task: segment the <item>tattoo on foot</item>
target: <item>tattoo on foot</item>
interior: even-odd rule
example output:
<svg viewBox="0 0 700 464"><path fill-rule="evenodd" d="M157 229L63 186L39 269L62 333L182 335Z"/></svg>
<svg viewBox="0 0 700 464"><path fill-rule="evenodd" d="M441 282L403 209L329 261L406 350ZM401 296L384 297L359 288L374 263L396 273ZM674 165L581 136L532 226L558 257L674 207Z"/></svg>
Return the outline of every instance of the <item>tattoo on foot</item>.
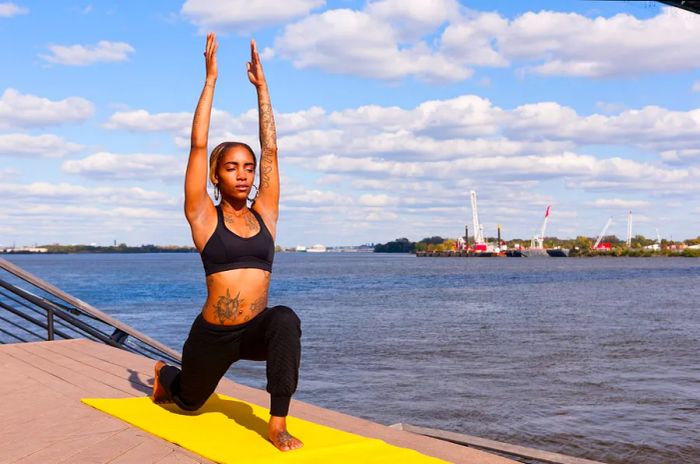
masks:
<svg viewBox="0 0 700 464"><path fill-rule="evenodd" d="M298 439L294 437L285 430L278 433L272 435L270 438L273 444L281 451L289 451L303 447L303 443Z"/></svg>

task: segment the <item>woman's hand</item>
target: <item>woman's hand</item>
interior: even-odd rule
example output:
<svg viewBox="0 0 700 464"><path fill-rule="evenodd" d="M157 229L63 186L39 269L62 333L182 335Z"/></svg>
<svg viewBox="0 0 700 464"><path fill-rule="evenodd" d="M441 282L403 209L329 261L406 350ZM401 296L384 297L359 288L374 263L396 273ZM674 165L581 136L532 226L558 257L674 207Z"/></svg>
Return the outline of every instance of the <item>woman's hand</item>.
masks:
<svg viewBox="0 0 700 464"><path fill-rule="evenodd" d="M216 41L215 33L211 32L207 34L206 48L204 53L206 69L206 82L213 84L217 80L218 74L218 69L216 57L216 53L218 48L218 44Z"/></svg>
<svg viewBox="0 0 700 464"><path fill-rule="evenodd" d="M255 40L251 40L251 61L246 64L248 76L251 83L257 88L264 87L266 84L266 82L262 67L258 53L256 44Z"/></svg>

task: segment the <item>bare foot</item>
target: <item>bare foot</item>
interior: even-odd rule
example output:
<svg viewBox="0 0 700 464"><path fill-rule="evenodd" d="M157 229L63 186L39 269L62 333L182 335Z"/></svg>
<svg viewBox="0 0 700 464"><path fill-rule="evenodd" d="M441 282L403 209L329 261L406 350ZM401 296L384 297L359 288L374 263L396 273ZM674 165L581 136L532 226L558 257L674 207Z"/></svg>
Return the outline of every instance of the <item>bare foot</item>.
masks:
<svg viewBox="0 0 700 464"><path fill-rule="evenodd" d="M275 447L281 451L290 451L303 447L303 443L298 439L289 434L286 427L286 417L271 416L268 426L268 437Z"/></svg>
<svg viewBox="0 0 700 464"><path fill-rule="evenodd" d="M160 384L159 379L159 375L160 371L166 364L162 361L157 361L154 367L154 377L153 388L151 397L154 403L158 404L171 403L172 401L164 387Z"/></svg>

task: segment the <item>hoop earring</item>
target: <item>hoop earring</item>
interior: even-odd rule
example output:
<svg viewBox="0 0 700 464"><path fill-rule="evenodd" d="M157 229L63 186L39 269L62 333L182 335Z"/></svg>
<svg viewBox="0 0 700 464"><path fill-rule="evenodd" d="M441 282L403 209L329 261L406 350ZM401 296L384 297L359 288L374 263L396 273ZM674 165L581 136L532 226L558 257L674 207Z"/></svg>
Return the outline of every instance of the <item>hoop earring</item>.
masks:
<svg viewBox="0 0 700 464"><path fill-rule="evenodd" d="M220 191L218 187L218 184L215 184L214 187L214 195L215 201L218 201L220 197Z"/></svg>
<svg viewBox="0 0 700 464"><path fill-rule="evenodd" d="M259 191L258 187L253 184L251 187L255 187L256 191L256 192L252 199L249 197L248 196L248 201L250 201L252 203L254 203L257 198Z"/></svg>

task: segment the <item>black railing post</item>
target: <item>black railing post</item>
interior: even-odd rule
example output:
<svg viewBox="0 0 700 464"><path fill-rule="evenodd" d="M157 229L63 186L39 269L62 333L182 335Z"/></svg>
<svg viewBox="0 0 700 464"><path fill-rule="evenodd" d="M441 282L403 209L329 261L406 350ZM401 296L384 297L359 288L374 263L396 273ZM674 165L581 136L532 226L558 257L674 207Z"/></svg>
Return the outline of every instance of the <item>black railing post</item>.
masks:
<svg viewBox="0 0 700 464"><path fill-rule="evenodd" d="M51 341L54 340L54 313L53 309L49 308L47 308L47 320L48 336L47 340Z"/></svg>

